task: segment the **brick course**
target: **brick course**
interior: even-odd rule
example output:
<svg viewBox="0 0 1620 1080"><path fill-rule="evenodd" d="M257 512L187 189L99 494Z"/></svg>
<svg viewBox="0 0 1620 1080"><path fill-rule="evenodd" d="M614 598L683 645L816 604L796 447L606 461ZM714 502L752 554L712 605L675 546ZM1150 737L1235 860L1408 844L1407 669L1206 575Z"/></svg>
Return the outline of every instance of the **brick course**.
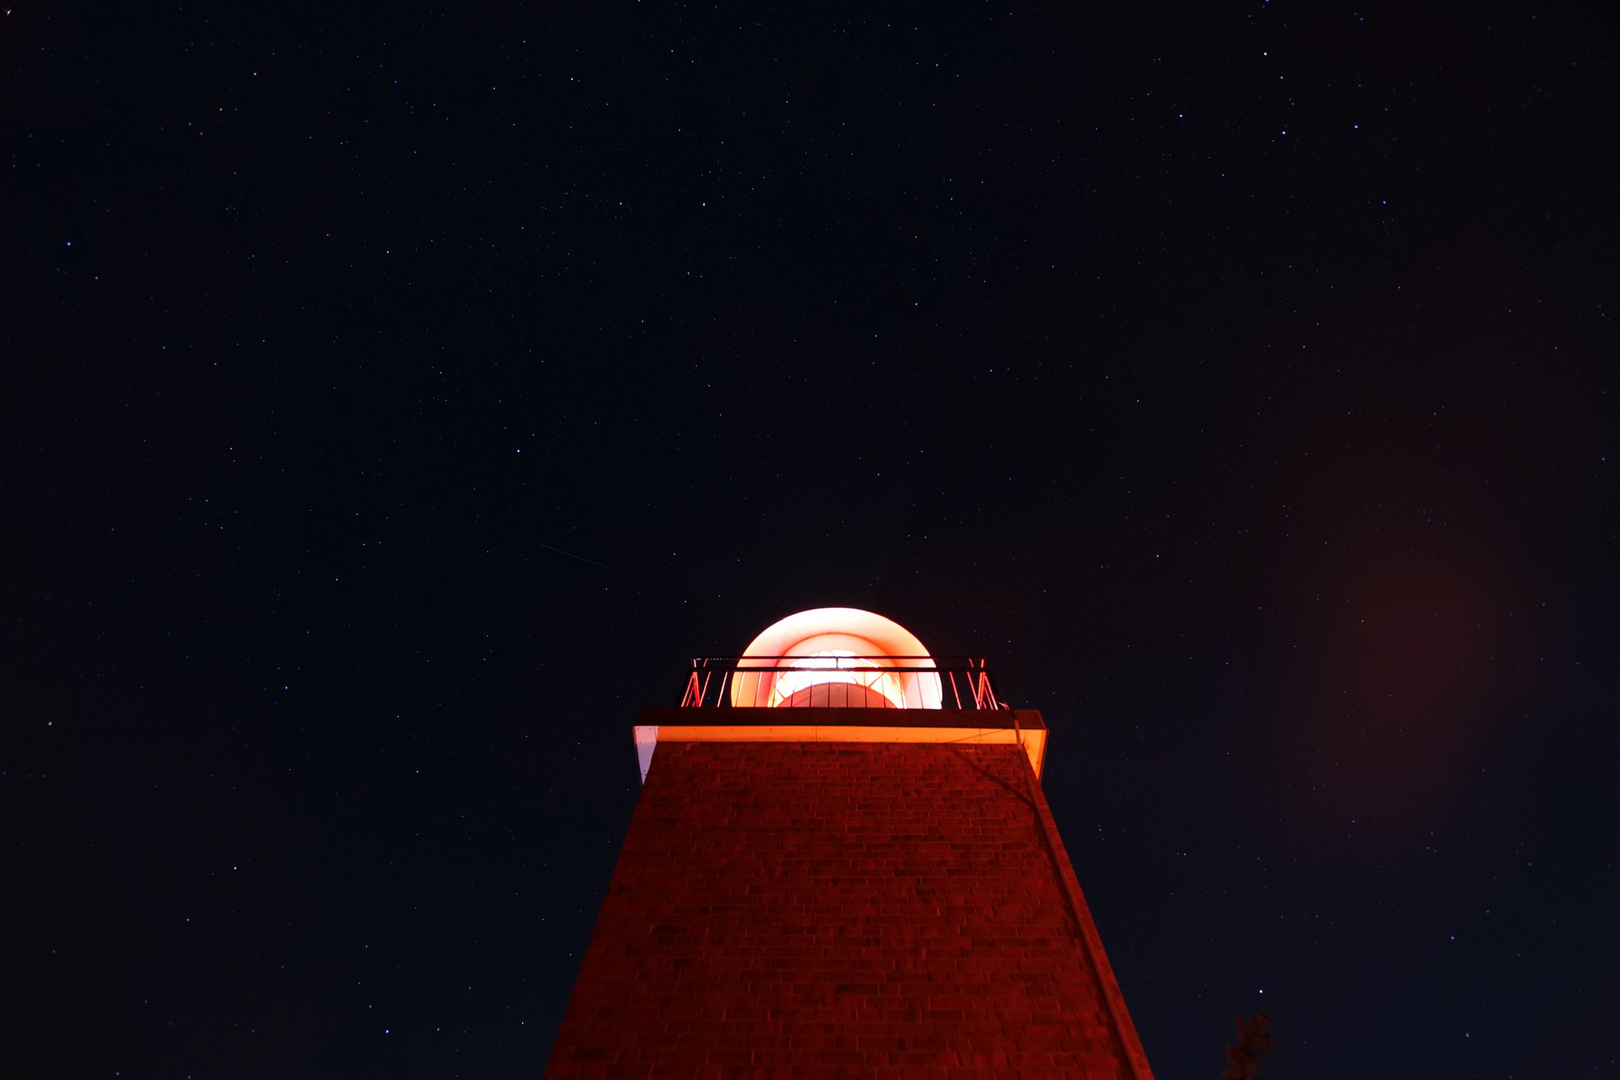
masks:
<svg viewBox="0 0 1620 1080"><path fill-rule="evenodd" d="M754 743L660 743L652 764L552 1056L547 1078L758 1080L1037 1078L1150 1080L1135 1035L1026 758L1017 746L925 744Z"/></svg>

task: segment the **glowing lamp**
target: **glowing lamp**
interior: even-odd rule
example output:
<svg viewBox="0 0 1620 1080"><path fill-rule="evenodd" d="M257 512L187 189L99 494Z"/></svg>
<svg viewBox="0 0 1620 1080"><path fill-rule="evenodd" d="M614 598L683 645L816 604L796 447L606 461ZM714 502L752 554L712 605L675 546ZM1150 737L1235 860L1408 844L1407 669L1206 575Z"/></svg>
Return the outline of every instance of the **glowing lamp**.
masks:
<svg viewBox="0 0 1620 1080"><path fill-rule="evenodd" d="M746 649L731 683L732 706L940 709L943 697L940 676L931 670L936 665L920 641L896 622L874 613L854 608L817 608L788 616L764 630Z"/></svg>

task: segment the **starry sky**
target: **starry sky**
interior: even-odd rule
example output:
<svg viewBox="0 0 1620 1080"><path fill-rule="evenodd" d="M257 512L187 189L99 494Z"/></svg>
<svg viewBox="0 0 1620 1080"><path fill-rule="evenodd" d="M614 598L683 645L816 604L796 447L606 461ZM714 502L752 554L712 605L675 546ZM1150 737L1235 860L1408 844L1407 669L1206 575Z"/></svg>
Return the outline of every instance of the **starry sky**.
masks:
<svg viewBox="0 0 1620 1080"><path fill-rule="evenodd" d="M1053 732L1044 785L1158 1076L1215 1079L1236 1013L1270 1012L1278 1046L1268 1078L1617 1076L1620 735L1616 733L1617 161L1615 30L1594 4L1314 3L711 5L605 0L566 12L510 3L72 5L18 0L0 16L0 497L0 900L6 1072L27 1077L534 1077L559 1022L639 786L629 729L638 706L677 703L689 655L733 653L777 617L821 604L869 607L901 621L935 652L985 654L1012 704L1041 709Z"/></svg>

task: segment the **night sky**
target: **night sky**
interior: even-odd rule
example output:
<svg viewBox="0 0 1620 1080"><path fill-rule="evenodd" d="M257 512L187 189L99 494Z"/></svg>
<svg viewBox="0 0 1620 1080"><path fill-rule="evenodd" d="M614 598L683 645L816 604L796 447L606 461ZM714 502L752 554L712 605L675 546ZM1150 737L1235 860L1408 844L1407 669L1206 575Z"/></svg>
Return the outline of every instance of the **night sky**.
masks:
<svg viewBox="0 0 1620 1080"><path fill-rule="evenodd" d="M1160 1080L1218 1077L1237 1013L1270 1012L1278 1046L1268 1079L1620 1077L1620 765L1617 562L1620 39L1597 5L1194 3L706 6L606 0L562 12L518 4L65 4L15 0L0 26L0 989L0 1071L13 1077L534 1077L544 1064L639 788L629 727L639 706L677 704L689 655L735 653L774 619L814 605L864 606L899 620L935 652L987 655L1009 702L1042 710L1053 732L1044 786Z"/></svg>

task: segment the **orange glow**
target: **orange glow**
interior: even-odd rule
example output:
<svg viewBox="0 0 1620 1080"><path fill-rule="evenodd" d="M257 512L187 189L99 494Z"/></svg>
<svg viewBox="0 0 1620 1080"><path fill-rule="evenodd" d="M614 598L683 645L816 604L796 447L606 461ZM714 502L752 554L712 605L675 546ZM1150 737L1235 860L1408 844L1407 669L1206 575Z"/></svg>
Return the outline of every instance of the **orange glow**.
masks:
<svg viewBox="0 0 1620 1080"><path fill-rule="evenodd" d="M634 732L644 781L656 744L660 742L784 742L907 743L1020 745L1027 754L1037 779L1041 777L1047 733L1044 728L978 727L897 727L845 725L823 726L795 724L773 725L744 724L740 725L686 725L636 726ZM791 714L797 719L805 714Z"/></svg>
<svg viewBox="0 0 1620 1080"><path fill-rule="evenodd" d="M822 608L801 612L778 621L755 638L745 651L730 691L733 706L801 706L941 709L942 685L937 673L885 670L935 666L921 642L897 623L875 613L851 608ZM794 670L747 674L746 668L776 666L779 658L796 658L786 661Z"/></svg>

